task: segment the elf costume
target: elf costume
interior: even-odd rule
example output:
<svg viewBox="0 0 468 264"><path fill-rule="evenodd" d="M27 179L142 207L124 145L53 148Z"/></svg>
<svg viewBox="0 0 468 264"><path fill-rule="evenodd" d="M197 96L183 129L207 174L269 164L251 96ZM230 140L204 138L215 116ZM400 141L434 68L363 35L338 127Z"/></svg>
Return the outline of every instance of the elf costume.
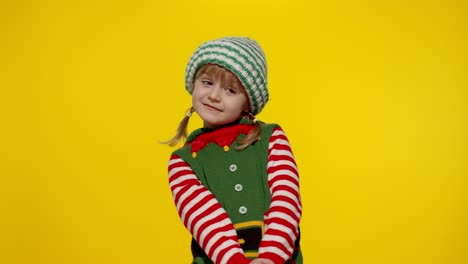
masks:
<svg viewBox="0 0 468 264"><path fill-rule="evenodd" d="M303 264L299 243L300 239L299 223L302 211L300 198L298 170L287 138L281 127L275 124L261 124L261 135L256 141L243 149L239 149L237 140L243 138L253 129L255 120L243 118L234 124L213 130L206 128L197 129L189 135L184 146L172 154L168 166L170 186L180 218L193 237L192 244L193 264L249 264L253 258L266 258L277 264L289 263ZM226 68L237 76L246 90L250 101L250 110L253 115L258 114L268 100L268 92L266 84L266 64L263 52L256 42L246 38L230 37L207 42L200 46L192 56L187 67L186 76L186 88L191 94L197 70L203 65L209 63L216 64Z"/></svg>

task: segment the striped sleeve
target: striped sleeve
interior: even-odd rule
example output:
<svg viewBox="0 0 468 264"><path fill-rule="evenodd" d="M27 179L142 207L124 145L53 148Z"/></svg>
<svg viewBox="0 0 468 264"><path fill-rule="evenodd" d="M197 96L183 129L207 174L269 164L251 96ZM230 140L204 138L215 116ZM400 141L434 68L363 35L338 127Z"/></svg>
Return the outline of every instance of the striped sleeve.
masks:
<svg viewBox="0 0 468 264"><path fill-rule="evenodd" d="M276 264L283 263L290 258L293 252L295 242L298 236L298 227L302 212L302 207L300 198L298 170L295 161L289 142L284 132L280 127L276 127L273 131L269 144L268 155L268 163L267 167L268 173L268 182L272 197L270 208L265 214L265 233L260 245L259 252L259 257L270 259Z"/></svg>
<svg viewBox="0 0 468 264"><path fill-rule="evenodd" d="M189 165L177 155L172 155L169 161L168 167L169 177L169 183L177 210L182 222L208 256L215 264L246 264L250 262L245 256L238 242L238 238L233 225L227 214L213 195L206 187L202 185Z"/></svg>

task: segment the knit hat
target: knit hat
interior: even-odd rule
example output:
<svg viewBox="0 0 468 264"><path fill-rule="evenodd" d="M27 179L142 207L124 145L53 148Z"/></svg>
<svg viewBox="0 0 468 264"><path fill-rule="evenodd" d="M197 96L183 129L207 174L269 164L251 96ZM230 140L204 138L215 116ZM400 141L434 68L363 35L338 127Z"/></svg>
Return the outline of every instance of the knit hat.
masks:
<svg viewBox="0 0 468 264"><path fill-rule="evenodd" d="M196 50L191 57L186 68L185 83L187 91L192 95L193 85L197 71L205 64L214 64L219 65L229 70L238 78L245 88L249 98L251 111L255 115L261 112L261 111L269 99L269 95L267 85L267 68L265 56L263 50L256 41L245 37L226 37L202 43Z"/></svg>

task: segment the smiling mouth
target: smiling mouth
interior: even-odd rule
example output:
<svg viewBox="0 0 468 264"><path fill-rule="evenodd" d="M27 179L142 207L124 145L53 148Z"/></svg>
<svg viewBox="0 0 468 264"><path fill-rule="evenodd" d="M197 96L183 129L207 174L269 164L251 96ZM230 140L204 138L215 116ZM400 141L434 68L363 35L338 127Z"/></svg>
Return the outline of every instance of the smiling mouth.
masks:
<svg viewBox="0 0 468 264"><path fill-rule="evenodd" d="M212 110L219 111L217 112L222 112L222 110L208 104L203 104L203 105Z"/></svg>

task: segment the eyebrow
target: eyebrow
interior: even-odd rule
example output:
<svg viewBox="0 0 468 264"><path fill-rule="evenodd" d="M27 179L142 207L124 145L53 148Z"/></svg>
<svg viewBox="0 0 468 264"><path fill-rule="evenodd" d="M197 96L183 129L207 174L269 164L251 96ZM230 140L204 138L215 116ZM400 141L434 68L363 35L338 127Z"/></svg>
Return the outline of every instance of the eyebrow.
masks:
<svg viewBox="0 0 468 264"><path fill-rule="evenodd" d="M242 84L237 81L233 81L229 83L225 82L224 83L221 79L223 78L214 78L216 77L212 74L202 73L199 77L200 80L207 79L214 82L219 82L226 88L232 89L236 91L237 92L242 92L243 88Z"/></svg>
<svg viewBox="0 0 468 264"><path fill-rule="evenodd" d="M213 77L212 76L205 73L204 73L198 77L201 78L206 78L213 79Z"/></svg>

